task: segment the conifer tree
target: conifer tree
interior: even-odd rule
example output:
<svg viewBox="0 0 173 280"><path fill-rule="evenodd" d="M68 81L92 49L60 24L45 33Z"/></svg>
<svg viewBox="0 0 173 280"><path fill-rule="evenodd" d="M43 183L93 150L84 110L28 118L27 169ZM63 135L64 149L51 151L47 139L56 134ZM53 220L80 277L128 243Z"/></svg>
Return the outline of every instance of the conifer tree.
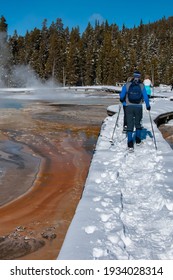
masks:
<svg viewBox="0 0 173 280"><path fill-rule="evenodd" d="M79 28L72 28L72 30L70 34L69 43L67 49L67 63L66 68L67 84L72 85L78 85L80 78L81 74L80 69L81 71L80 62L80 37Z"/></svg>
<svg viewBox="0 0 173 280"><path fill-rule="evenodd" d="M42 24L41 34L40 32L41 37L40 46L38 55L39 57L39 65L40 69L39 70L40 76L43 80L44 81L51 77L47 71L46 66L49 54L49 35L50 37L49 31L47 25L47 19L45 19Z"/></svg>
<svg viewBox="0 0 173 280"><path fill-rule="evenodd" d="M11 57L9 48L7 42L7 31L8 25L4 16L1 16L0 21L0 86L8 86L9 80L8 81L8 76L10 69L10 59Z"/></svg>
<svg viewBox="0 0 173 280"><path fill-rule="evenodd" d="M94 50L94 30L90 22L88 25L85 31L82 35L83 52L84 56L84 62L85 66L83 75L84 77L84 85L93 85L95 82L96 75L95 73L95 69Z"/></svg>

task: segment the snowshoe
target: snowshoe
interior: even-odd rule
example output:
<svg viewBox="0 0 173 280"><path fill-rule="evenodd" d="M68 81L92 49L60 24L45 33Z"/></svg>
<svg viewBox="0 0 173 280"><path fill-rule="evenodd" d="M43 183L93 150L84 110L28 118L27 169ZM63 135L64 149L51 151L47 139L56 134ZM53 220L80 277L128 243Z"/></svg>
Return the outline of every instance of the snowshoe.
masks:
<svg viewBox="0 0 173 280"><path fill-rule="evenodd" d="M133 153L134 152L134 148L132 147L129 148L128 146L128 151L129 153Z"/></svg>

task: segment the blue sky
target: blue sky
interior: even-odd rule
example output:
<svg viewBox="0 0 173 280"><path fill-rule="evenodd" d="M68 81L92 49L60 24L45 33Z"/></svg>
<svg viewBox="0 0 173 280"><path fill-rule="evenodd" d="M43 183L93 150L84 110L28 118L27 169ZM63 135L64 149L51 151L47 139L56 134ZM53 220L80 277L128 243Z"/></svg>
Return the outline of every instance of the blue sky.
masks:
<svg viewBox="0 0 173 280"><path fill-rule="evenodd" d="M1 1L0 8L0 16L5 16L8 26L8 34L12 36L15 29L16 29L19 35L25 35L26 30L31 31L36 27L41 29L44 18L48 20L48 26L58 18L61 18L64 26L70 28L79 26L81 32L83 32L87 26L88 22L94 23L97 18L101 22L107 20L109 24L116 23L121 28L123 24L130 28L135 25L138 26L142 18L144 24L161 19L164 15L166 18L173 15L173 1L171 0L158 1L146 0L142 1L136 0L131 1L127 0L122 1L120 0L78 0L36 0L9 0L7 1Z"/></svg>

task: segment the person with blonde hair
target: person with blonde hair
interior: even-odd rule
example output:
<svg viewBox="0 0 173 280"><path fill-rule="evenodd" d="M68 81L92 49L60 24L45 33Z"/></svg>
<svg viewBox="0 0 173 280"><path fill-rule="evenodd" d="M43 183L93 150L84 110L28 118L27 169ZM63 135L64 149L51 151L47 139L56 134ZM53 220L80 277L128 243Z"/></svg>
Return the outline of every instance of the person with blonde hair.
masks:
<svg viewBox="0 0 173 280"><path fill-rule="evenodd" d="M144 80L143 83L147 92L148 97L150 98L152 94L152 89L150 89L154 86L153 85L150 79L149 75L146 75Z"/></svg>

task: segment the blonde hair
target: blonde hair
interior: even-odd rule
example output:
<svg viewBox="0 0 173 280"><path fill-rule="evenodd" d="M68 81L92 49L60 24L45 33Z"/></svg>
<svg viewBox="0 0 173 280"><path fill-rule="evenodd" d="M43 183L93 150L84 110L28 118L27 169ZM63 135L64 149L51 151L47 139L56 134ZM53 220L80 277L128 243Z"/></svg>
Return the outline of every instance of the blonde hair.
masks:
<svg viewBox="0 0 173 280"><path fill-rule="evenodd" d="M134 77L128 77L127 80L127 82L131 82L133 78Z"/></svg>

